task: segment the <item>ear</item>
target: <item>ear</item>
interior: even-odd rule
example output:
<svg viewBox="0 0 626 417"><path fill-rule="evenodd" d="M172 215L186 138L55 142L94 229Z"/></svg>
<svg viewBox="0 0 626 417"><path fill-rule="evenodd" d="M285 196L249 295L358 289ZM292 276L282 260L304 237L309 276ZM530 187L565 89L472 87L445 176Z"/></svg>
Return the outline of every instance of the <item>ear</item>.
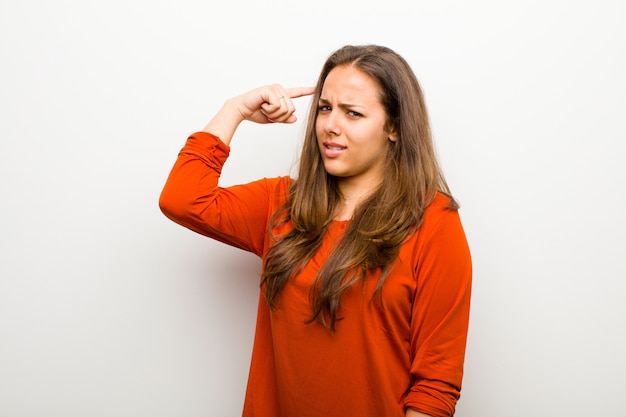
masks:
<svg viewBox="0 0 626 417"><path fill-rule="evenodd" d="M398 136L396 130L395 125L390 125L387 132L388 134L388 140L392 142L396 142L398 138Z"/></svg>

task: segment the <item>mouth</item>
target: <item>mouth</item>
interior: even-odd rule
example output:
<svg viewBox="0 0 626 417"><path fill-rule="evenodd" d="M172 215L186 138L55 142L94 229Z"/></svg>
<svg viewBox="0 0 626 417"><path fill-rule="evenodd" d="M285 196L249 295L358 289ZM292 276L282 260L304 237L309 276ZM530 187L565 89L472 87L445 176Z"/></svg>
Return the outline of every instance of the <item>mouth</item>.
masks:
<svg viewBox="0 0 626 417"><path fill-rule="evenodd" d="M328 143L324 143L324 147L327 149L334 150L342 150L346 149L346 147L341 145Z"/></svg>
<svg viewBox="0 0 626 417"><path fill-rule="evenodd" d="M324 149L324 153L327 157L332 158L334 158L338 156L342 153L347 149L347 147L336 143L330 142L324 142L323 145Z"/></svg>

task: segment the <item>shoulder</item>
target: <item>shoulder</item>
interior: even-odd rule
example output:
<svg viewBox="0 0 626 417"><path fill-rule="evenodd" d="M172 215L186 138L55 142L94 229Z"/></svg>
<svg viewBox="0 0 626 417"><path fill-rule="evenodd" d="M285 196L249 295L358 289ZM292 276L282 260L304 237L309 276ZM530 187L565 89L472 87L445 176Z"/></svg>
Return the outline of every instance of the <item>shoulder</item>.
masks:
<svg viewBox="0 0 626 417"><path fill-rule="evenodd" d="M277 177L269 178L264 178L260 181L264 181L268 190L272 190L280 195L284 194L288 195L292 185L294 181L291 177L285 176L281 176Z"/></svg>
<svg viewBox="0 0 626 417"><path fill-rule="evenodd" d="M255 182L257 186L263 189L265 193L272 202L271 204L274 208L281 205L288 200L293 179L287 176L281 176L279 177L263 178Z"/></svg>
<svg viewBox="0 0 626 417"><path fill-rule="evenodd" d="M458 216L458 206L453 198L440 192L437 192L432 200L426 208L424 212L424 221L427 217L430 218L445 216L451 214Z"/></svg>
<svg viewBox="0 0 626 417"><path fill-rule="evenodd" d="M444 230L446 234L450 233L464 235L463 226L462 228L458 207L454 199L442 193L438 192L433 199L424 212L424 217L419 229L419 234L429 236L441 234Z"/></svg>
<svg viewBox="0 0 626 417"><path fill-rule="evenodd" d="M426 265L429 261L433 265L453 264L464 268L471 269L471 256L466 234L456 205L453 199L439 192L425 211L422 223L415 234L411 238L413 245L407 249L411 251L416 268L419 264Z"/></svg>

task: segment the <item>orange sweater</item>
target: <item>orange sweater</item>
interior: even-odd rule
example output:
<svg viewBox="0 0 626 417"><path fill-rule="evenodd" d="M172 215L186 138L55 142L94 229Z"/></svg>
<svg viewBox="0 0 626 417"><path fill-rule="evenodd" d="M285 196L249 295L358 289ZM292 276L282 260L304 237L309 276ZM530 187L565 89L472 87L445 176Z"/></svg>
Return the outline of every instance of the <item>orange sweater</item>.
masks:
<svg viewBox="0 0 626 417"><path fill-rule="evenodd" d="M457 212L445 208L449 200L440 194L427 209L422 226L404 243L382 290L382 302L370 302L378 277L374 274L344 293L334 334L318 323L304 324L311 314L308 296L311 283L332 247L332 243L342 235L348 222L332 222L319 251L303 270L284 287L278 300L278 308L272 312L261 295L243 416L266 417L345 417L353 415L379 417L403 416L407 406L436 417L452 416L460 393L469 314L471 279L471 260L466 238ZM269 219L275 209L285 201L292 180L287 177L260 180L249 184L223 188L218 187L219 176L230 149L216 137L206 133L196 133L190 137L180 153L160 197L160 206L166 216L191 230L262 256L272 243L268 230Z"/></svg>

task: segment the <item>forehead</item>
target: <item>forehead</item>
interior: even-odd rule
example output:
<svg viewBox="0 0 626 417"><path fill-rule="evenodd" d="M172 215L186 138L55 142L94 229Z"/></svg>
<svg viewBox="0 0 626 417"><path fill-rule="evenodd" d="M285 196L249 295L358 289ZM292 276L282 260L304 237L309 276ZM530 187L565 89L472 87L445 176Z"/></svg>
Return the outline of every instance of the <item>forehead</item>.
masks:
<svg viewBox="0 0 626 417"><path fill-rule="evenodd" d="M377 81L354 66L339 66L330 71L324 82L320 98L327 101L336 100L343 102L381 102L381 88Z"/></svg>

